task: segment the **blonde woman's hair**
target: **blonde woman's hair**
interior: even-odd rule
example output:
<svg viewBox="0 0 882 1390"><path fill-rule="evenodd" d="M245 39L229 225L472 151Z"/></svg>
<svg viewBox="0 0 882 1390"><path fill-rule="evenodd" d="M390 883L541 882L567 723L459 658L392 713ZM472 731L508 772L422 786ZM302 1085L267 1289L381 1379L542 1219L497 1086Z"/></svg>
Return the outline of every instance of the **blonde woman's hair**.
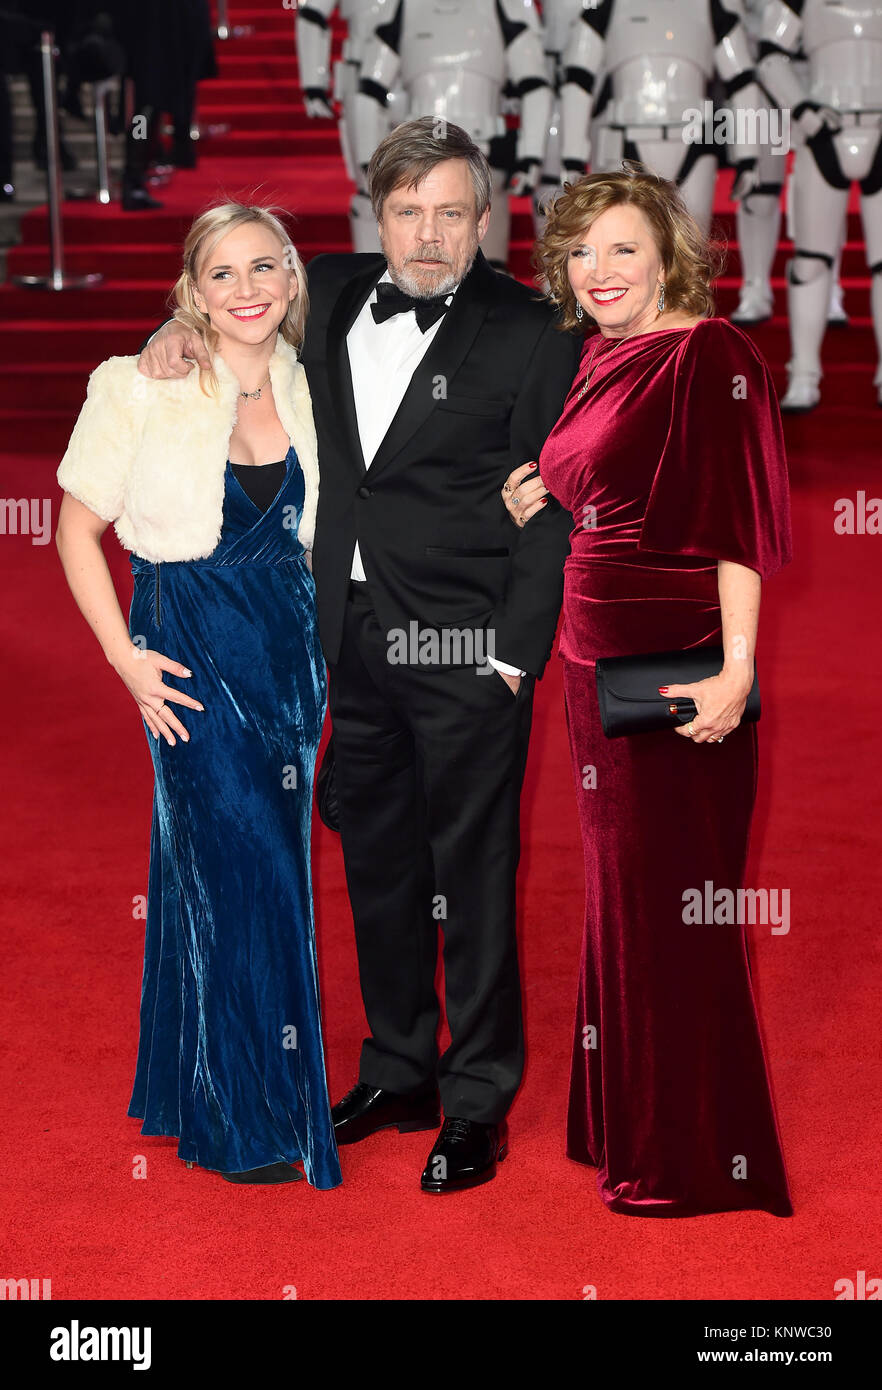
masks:
<svg viewBox="0 0 882 1390"><path fill-rule="evenodd" d="M197 307L195 296L201 271L215 247L229 232L249 223L256 223L274 235L283 247L283 264L294 273L298 289L279 327L280 336L297 350L302 346L309 304L306 277L302 262L278 213L284 210L229 201L208 209L195 219L189 231L183 247L183 268L168 300L175 319L199 335L210 355L214 353L219 337L208 316ZM217 379L213 368L207 373L212 389L217 388Z"/></svg>
<svg viewBox="0 0 882 1390"><path fill-rule="evenodd" d="M714 314L713 282L721 272L725 257L721 245L705 236L688 210L677 186L632 161L626 161L621 172L594 173L573 184L567 183L550 206L545 231L536 244L532 261L547 285L547 295L560 311L558 326L565 331L583 331L585 324L576 317L577 300L567 277L569 251L601 213L614 206L631 205L639 208L647 219L666 274L665 285L665 308L704 317Z"/></svg>

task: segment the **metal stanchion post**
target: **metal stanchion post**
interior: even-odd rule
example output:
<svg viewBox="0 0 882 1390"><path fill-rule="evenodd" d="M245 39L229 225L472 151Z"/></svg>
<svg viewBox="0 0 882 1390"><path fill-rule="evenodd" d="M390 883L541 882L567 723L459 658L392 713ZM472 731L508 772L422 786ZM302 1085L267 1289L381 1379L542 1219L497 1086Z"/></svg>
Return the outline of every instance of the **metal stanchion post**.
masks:
<svg viewBox="0 0 882 1390"><path fill-rule="evenodd" d="M214 31L216 37L220 40L226 40L251 36L254 32L254 25L238 25L231 27L229 21L228 0L217 0L217 20ZM219 122L206 127L196 123L191 130L191 137L195 140L203 140L228 133L231 128L229 122Z"/></svg>
<svg viewBox="0 0 882 1390"><path fill-rule="evenodd" d="M226 40L233 38L249 36L254 33L254 25L242 25L230 26L227 0L217 0L217 21L214 32L217 38L221 40Z"/></svg>
<svg viewBox="0 0 882 1390"><path fill-rule="evenodd" d="M31 288L58 290L90 287L101 282L104 276L99 273L80 275L67 274L64 269L64 250L61 206L63 198L63 188L61 175L56 87L54 32L43 29L40 44L47 141L47 183L51 262L52 269L48 276L14 276L13 284Z"/></svg>
<svg viewBox="0 0 882 1390"><path fill-rule="evenodd" d="M113 84L113 78L93 83L96 147L97 178L98 184L96 196L98 203L109 204L111 200L109 181L109 172L107 138L107 103L108 95Z"/></svg>

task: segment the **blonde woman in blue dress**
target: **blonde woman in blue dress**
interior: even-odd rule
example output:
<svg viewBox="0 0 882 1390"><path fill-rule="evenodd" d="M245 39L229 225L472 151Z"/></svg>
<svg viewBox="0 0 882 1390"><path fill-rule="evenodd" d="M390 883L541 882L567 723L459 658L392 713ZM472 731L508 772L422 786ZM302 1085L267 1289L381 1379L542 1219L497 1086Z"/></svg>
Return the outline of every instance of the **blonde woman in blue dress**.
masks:
<svg viewBox="0 0 882 1390"><path fill-rule="evenodd" d="M97 368L57 477L65 491L56 540L71 591L112 667L134 698L147 731L155 775L139 1052L129 1114L143 1120L142 1134L177 1136L179 1156L237 1183L281 1183L305 1177L317 1188L333 1188L341 1179L326 1083L320 1024L309 852L313 770L325 708L325 669L319 645L309 556L316 514L318 470L310 394L298 356L308 305L304 270L280 220L263 208L228 203L198 217L185 242L182 273L175 288L176 316L200 334L211 365L179 379L153 382L138 374L136 357L111 358ZM126 625L100 543L110 522L130 554L135 588Z"/></svg>

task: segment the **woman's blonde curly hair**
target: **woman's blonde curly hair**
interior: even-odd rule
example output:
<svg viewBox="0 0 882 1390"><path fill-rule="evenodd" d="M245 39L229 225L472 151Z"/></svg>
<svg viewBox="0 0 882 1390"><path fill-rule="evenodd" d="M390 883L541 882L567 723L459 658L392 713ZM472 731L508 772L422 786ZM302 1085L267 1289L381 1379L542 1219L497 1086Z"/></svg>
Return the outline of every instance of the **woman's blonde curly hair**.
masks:
<svg viewBox="0 0 882 1390"><path fill-rule="evenodd" d="M208 257L220 241L230 232L247 223L257 223L275 236L282 245L284 265L295 274L298 290L279 326L280 336L298 351L302 345L309 305L306 276L302 262L279 215L285 210L228 201L208 209L197 217L190 228L183 247L183 269L168 298L175 319L200 336L210 356L214 353L219 337L208 316L198 308L195 299L199 276ZM207 373L213 390L218 384L213 368Z"/></svg>
<svg viewBox="0 0 882 1390"><path fill-rule="evenodd" d="M584 331L587 325L576 316L577 299L570 285L567 270L570 249L581 240L597 217L611 207L628 204L640 208L649 223L665 272L665 311L681 310L703 318L714 313L713 282L722 270L725 255L719 243L705 236L688 210L677 186L631 161L626 161L621 172L593 173L575 183L564 183L563 190L549 206L545 231L535 245L533 260L548 298L560 311L558 327L564 331ZM589 325L593 318L584 310Z"/></svg>

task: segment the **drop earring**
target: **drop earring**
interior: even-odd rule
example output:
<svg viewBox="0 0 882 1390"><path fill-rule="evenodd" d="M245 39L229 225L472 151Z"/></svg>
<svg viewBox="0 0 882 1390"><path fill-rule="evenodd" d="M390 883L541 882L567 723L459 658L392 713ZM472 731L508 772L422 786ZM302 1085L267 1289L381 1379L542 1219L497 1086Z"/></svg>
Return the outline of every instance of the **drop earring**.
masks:
<svg viewBox="0 0 882 1390"><path fill-rule="evenodd" d="M657 303L657 309L660 314L664 312L665 306L665 287L664 283L661 283Z"/></svg>
<svg viewBox="0 0 882 1390"><path fill-rule="evenodd" d="M584 311L581 303L577 301L576 303L575 314L577 320L580 321L584 318Z"/></svg>

